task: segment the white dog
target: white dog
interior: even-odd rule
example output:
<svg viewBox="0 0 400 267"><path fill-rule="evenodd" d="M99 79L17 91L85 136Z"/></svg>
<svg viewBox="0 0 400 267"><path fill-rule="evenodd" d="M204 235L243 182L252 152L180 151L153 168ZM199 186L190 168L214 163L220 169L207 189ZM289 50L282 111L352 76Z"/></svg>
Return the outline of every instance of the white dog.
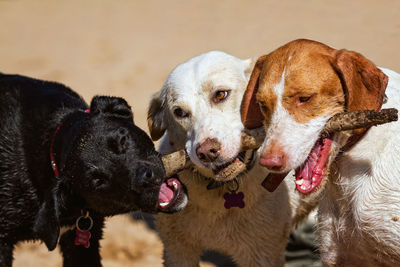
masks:
<svg viewBox="0 0 400 267"><path fill-rule="evenodd" d="M378 111L382 108L400 108L400 75L387 69L380 70L371 62L356 52L345 50L336 50L318 42L307 40L296 40L281 47L257 61L244 98L243 121L247 127L247 117L251 128L264 124L267 135L261 150L260 163L273 172L284 173L295 168L296 189L305 196L312 196L322 191L322 197L319 210L319 228L321 244L321 257L325 265L332 266L400 266L400 122L394 122L366 129L336 133L328 136L320 134L327 120L333 115L342 111L373 110ZM260 111L264 118L258 125L250 118L259 117Z"/></svg>
<svg viewBox="0 0 400 267"><path fill-rule="evenodd" d="M163 136L159 149L164 154L185 148L196 168L180 173L180 178L187 187L189 199L187 206L182 212L166 215L157 215L157 227L165 247L164 260L166 266L198 266L201 253L207 249L215 250L230 256L241 266L282 266L284 262L284 252L292 225L305 215L314 204L308 203L299 204L297 199L290 196L294 191L293 183L283 184L273 193L267 191L260 185L268 173L260 166L254 163L259 156L254 150L240 153L242 125L240 115L240 105L254 63L252 59L242 60L222 52L212 51L193 58L175 68L171 73L161 90L152 99L148 115L148 121L152 139L157 140ZM237 160L247 163L248 171L217 188L208 190L207 186L213 181L214 174ZM224 196L240 196L242 191L245 199L235 198L233 202L225 201Z"/></svg>

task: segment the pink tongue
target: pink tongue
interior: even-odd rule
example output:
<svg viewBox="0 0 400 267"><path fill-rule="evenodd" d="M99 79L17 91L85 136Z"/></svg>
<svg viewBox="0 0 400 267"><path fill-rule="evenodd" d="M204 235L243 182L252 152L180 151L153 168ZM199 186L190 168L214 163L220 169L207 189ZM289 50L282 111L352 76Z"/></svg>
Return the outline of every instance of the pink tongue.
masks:
<svg viewBox="0 0 400 267"><path fill-rule="evenodd" d="M163 183L161 186L158 199L159 203L168 203L173 199L174 195L174 193L172 189L170 189L166 183Z"/></svg>
<svg viewBox="0 0 400 267"><path fill-rule="evenodd" d="M313 148L307 160L304 165L300 170L300 172L296 171L296 177L302 177L304 180L305 185L309 185L311 183L311 179L313 175L313 171L316 166L318 163L318 157L320 152L321 146L321 144L316 144Z"/></svg>
<svg viewBox="0 0 400 267"><path fill-rule="evenodd" d="M332 138L324 138L322 141L318 140L314 147L313 147L309 156L304 165L300 167L295 170L296 182L296 186L298 190L302 193L308 193L312 191L316 187L320 184L323 178L323 171L329 157L329 153L332 141Z"/></svg>

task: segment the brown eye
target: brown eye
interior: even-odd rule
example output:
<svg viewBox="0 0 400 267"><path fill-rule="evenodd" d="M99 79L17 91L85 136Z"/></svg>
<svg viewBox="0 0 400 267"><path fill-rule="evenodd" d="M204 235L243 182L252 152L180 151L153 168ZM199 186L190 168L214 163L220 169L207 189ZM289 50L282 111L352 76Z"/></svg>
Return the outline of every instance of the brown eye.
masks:
<svg viewBox="0 0 400 267"><path fill-rule="evenodd" d="M219 90L221 91L216 91L212 99L214 103L219 103L225 100L229 95L229 92L231 91L225 90Z"/></svg>
<svg viewBox="0 0 400 267"><path fill-rule="evenodd" d="M298 102L300 103L304 103L309 102L312 97L313 96L301 96L298 98Z"/></svg>
<svg viewBox="0 0 400 267"><path fill-rule="evenodd" d="M176 108L174 111L174 115L179 118L184 118L189 116L189 114L182 109L180 108Z"/></svg>

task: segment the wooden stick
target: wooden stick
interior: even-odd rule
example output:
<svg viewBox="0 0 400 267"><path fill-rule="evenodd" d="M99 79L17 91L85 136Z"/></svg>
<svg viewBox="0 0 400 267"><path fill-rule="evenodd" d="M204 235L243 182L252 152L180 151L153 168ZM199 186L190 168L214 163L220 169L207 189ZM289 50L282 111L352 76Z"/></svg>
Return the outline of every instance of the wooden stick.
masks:
<svg viewBox="0 0 400 267"><path fill-rule="evenodd" d="M181 150L162 156L162 160L166 174L166 177L169 177L183 170L189 166L190 164L190 160L185 150Z"/></svg>
<svg viewBox="0 0 400 267"><path fill-rule="evenodd" d="M394 108L387 109L383 109L379 112L371 111L373 110L357 111L341 113L335 115L329 120L325 126L323 131L326 133L332 133L342 131L358 129L362 128L366 128L398 120L398 110Z"/></svg>
<svg viewBox="0 0 400 267"><path fill-rule="evenodd" d="M261 146L264 141L265 137L265 129L263 128L256 128L258 129L249 130L245 130L245 132L242 132L241 143L241 150L244 151L248 150L257 149Z"/></svg>
<svg viewBox="0 0 400 267"><path fill-rule="evenodd" d="M246 164L241 161L237 159L234 162L219 172L215 174L214 178L216 181L220 181L222 182L231 180L237 176L240 173L246 170L247 168Z"/></svg>
<svg viewBox="0 0 400 267"><path fill-rule="evenodd" d="M397 109L391 108L389 109L384 109L379 112L369 110L363 111L344 112L335 115L331 118L328 121L322 132L328 134L336 132L370 127L395 121L398 119L398 113ZM167 177L177 173L190 166L190 160L184 149L171 154L165 155L162 159ZM253 149L258 149L263 143L265 136L265 132L263 128L251 130L242 133L242 151ZM221 181L226 181L236 177L236 175L246 169L246 165L240 161L229 166L216 175L216 180Z"/></svg>
<svg viewBox="0 0 400 267"><path fill-rule="evenodd" d="M322 131L323 134L330 134L336 132L366 128L378 125L387 123L398 120L398 110L394 108L387 109L383 109L379 112L369 110L338 113L330 118ZM263 128L259 128L242 133L242 150L257 149L261 146L265 138L265 132Z"/></svg>

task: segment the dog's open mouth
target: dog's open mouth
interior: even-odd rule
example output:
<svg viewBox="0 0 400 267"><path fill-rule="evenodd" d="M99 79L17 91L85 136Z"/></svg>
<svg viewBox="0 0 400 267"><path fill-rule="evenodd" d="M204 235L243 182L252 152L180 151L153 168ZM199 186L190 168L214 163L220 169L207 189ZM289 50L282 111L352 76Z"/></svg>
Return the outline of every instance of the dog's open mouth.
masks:
<svg viewBox="0 0 400 267"><path fill-rule="evenodd" d="M254 151L248 151L252 154L250 156L246 156L247 152L245 151L238 153L238 154L233 160L213 168L214 178L217 181L225 182L233 179L247 170L249 165L252 161L254 157Z"/></svg>
<svg viewBox="0 0 400 267"><path fill-rule="evenodd" d="M311 151L306 161L299 167L295 169L295 180L296 186L298 191L304 194L309 193L318 188L327 172L330 151L332 143L332 136L322 138L318 139Z"/></svg>
<svg viewBox="0 0 400 267"><path fill-rule="evenodd" d="M161 209L161 210L165 210L174 205L182 191L182 185L178 179L174 178L169 178L161 184L160 193L159 191L157 207Z"/></svg>

